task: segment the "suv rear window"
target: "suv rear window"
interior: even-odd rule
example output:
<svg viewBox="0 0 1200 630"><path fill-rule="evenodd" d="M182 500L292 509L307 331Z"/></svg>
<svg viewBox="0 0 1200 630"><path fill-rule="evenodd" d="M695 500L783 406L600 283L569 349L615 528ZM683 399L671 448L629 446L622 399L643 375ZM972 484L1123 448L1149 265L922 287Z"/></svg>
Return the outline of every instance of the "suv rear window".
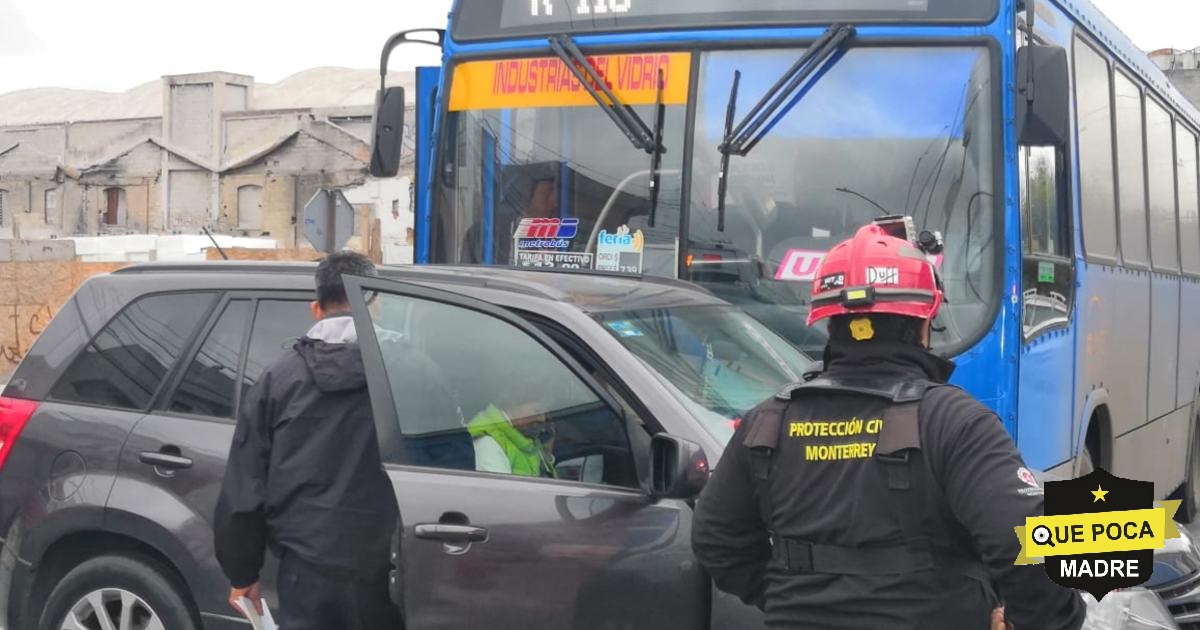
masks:
<svg viewBox="0 0 1200 630"><path fill-rule="evenodd" d="M106 325L69 367L52 390L49 398L55 400L134 410L146 409L171 368L187 347L198 326L205 318L217 294L206 292L162 294L144 297L132 303Z"/></svg>

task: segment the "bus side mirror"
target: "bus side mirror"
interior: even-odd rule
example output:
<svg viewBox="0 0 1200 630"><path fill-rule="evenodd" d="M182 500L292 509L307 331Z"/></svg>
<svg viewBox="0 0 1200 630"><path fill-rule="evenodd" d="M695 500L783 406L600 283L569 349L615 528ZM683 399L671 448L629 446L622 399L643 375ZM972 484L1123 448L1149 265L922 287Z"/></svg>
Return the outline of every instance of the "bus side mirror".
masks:
<svg viewBox="0 0 1200 630"><path fill-rule="evenodd" d="M390 87L378 94L373 123L370 172L373 177L395 177L399 170L404 129L405 107L405 91L403 87Z"/></svg>
<svg viewBox="0 0 1200 630"><path fill-rule="evenodd" d="M1067 51L1059 46L1026 45L1018 49L1016 79L1017 90L1016 109L1016 118L1018 134L1018 144L1024 146L1063 146L1069 141L1069 71Z"/></svg>

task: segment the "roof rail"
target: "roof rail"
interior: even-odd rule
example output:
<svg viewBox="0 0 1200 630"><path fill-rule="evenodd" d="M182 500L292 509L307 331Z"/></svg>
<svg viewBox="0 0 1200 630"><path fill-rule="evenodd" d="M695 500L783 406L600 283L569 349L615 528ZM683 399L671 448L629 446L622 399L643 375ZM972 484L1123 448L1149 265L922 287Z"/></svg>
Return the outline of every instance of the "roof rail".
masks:
<svg viewBox="0 0 1200 630"><path fill-rule="evenodd" d="M512 267L506 267L495 265L467 265L457 266L414 265L381 266L381 276L403 281L422 280L437 280L452 284L495 289L558 301L569 301L572 295L542 284L501 277L469 275L463 272L473 267L478 267L481 271L497 269L517 269ZM388 270L399 271L402 275L389 275Z"/></svg>
<svg viewBox="0 0 1200 630"><path fill-rule="evenodd" d="M113 271L114 274L156 273L163 272L190 272L194 273L225 272L284 273L293 273L312 270L315 266L316 262L260 261L203 261L199 262L148 262L132 264Z"/></svg>
<svg viewBox="0 0 1200 630"><path fill-rule="evenodd" d="M487 271L532 272L569 276L573 275L596 278L611 278L687 289L711 295L711 291L695 283L679 279L649 275L635 276L606 271L586 270L577 271L549 270L497 265L385 265L378 267L383 277L398 280L436 280L454 284L496 289L540 297L556 301L571 301L572 294L537 280L534 276L519 277L494 274ZM181 262L145 262L132 264L113 271L112 274L165 273L276 273L280 274L309 273L315 268L316 262L290 261L187 261ZM483 273L479 276L465 273L476 267Z"/></svg>

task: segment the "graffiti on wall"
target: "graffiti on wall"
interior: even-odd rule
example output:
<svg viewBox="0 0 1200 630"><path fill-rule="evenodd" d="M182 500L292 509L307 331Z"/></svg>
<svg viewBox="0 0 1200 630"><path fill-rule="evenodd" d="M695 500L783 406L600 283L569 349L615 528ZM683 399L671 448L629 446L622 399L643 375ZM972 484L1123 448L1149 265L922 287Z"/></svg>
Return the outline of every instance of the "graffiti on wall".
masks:
<svg viewBox="0 0 1200 630"><path fill-rule="evenodd" d="M54 309L48 304L33 306L14 305L0 305L0 313L3 317L3 324L7 334L0 336L3 341L0 345L0 374L8 373L18 365L34 342L53 317Z"/></svg>

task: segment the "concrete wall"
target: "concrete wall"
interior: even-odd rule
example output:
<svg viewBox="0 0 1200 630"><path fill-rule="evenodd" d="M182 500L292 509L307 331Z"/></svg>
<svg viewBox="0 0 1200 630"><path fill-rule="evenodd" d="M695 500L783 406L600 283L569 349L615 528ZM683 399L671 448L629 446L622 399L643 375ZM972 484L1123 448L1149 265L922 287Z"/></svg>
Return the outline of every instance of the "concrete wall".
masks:
<svg viewBox="0 0 1200 630"><path fill-rule="evenodd" d="M4 214L0 227L0 238L51 238L61 232L62 209L67 201L67 187L75 182L60 183L51 176L29 176L19 180L0 177L0 190L4 190ZM54 191L49 200L52 205L49 217L46 211L47 191ZM47 217L52 222L46 223Z"/></svg>
<svg viewBox="0 0 1200 630"><path fill-rule="evenodd" d="M144 233L150 231L161 231L161 207L156 177L139 178L125 176L104 181L94 181L83 185L81 193L86 199L86 203L80 204L87 209L88 233L110 233L114 234L135 233ZM104 219L107 208L107 189L112 187L121 188L124 192L124 208L118 225L105 225Z"/></svg>
<svg viewBox="0 0 1200 630"><path fill-rule="evenodd" d="M212 131L214 124L212 106L213 84L190 84L188 85L172 85L169 92L171 119L168 138L173 144L203 158L214 158L211 142Z"/></svg>
<svg viewBox="0 0 1200 630"><path fill-rule="evenodd" d="M227 163L244 157L251 152L256 151L298 129L301 125L297 115L260 115L246 117L226 118L224 122L225 128L225 145L222 160Z"/></svg>
<svg viewBox="0 0 1200 630"><path fill-rule="evenodd" d="M210 172L201 170L173 170L169 176L169 221L168 230L198 230L210 224L209 217L210 206L209 199L212 177Z"/></svg>
<svg viewBox="0 0 1200 630"><path fill-rule="evenodd" d="M1200 69L1193 68L1191 69L1169 70L1165 73L1172 82L1196 107L1200 107Z"/></svg>
<svg viewBox="0 0 1200 630"><path fill-rule="evenodd" d="M118 178L122 176L134 176L138 177L155 176L160 172L161 164L161 148L156 144L146 140L128 152L116 158L89 168L84 172L81 179L85 181L96 178L107 177Z"/></svg>
<svg viewBox="0 0 1200 630"><path fill-rule="evenodd" d="M4 150L19 142L21 146L12 151L0 156L0 172L26 171L31 169L52 168L57 164L67 145L67 125L53 125L23 128L0 128L0 150Z"/></svg>
<svg viewBox="0 0 1200 630"><path fill-rule="evenodd" d="M339 183L335 175L323 176L245 172L223 177L221 183L221 214L219 228L222 232L276 239L283 248L307 247L307 241L300 232L298 219L304 206L321 187L334 187ZM247 185L256 185L262 187L262 219L259 229L243 229L238 226L237 205L238 188Z"/></svg>
<svg viewBox="0 0 1200 630"><path fill-rule="evenodd" d="M247 168L255 168L272 173L291 174L307 173L316 174L346 173L350 176L342 178L347 181L361 182L365 177L363 170L364 162L348 155L307 134L300 134L288 142L265 159Z"/></svg>
<svg viewBox="0 0 1200 630"><path fill-rule="evenodd" d="M218 227L221 231L255 236L262 235L278 240L282 247L289 248L306 245L307 241L301 233L299 218L305 205L319 189L349 188L361 185L365 180L363 163L302 132L261 160L222 175L220 186L220 210ZM237 212L237 189L245 185L257 185L262 187L262 220L260 232L239 230Z"/></svg>
<svg viewBox="0 0 1200 630"><path fill-rule="evenodd" d="M21 192L18 196L12 217L15 230L13 235L19 238L40 238L33 232L45 226L50 233L46 237L55 235L60 231L57 226L62 221L61 210L63 203L63 186L50 177L33 177L15 185ZM58 208L52 208L51 214L56 215L48 217L46 208L47 191L56 191L57 197L49 200Z"/></svg>
<svg viewBox="0 0 1200 630"><path fill-rule="evenodd" d="M294 202L290 178L268 177L261 173L242 173L223 177L220 186L220 212L218 226L221 231L243 236L254 236L279 239L292 246L292 221ZM241 187L253 185L262 187L262 208L261 219L257 228L244 229L239 225L238 204L238 192Z"/></svg>
<svg viewBox="0 0 1200 630"><path fill-rule="evenodd" d="M336 121L336 124L343 129L369 144L372 139L372 123L369 117L364 120L342 121Z"/></svg>
<svg viewBox="0 0 1200 630"><path fill-rule="evenodd" d="M9 179L34 174L40 174L53 173L59 164L59 160L52 155L48 155L35 148L30 144L24 143L0 155L0 174ZM5 149L9 147L0 147Z"/></svg>
<svg viewBox="0 0 1200 630"><path fill-rule="evenodd" d="M91 165L113 157L115 153L125 150L136 143L150 137L162 137L161 118L141 119L74 123L69 126L67 132L69 140L67 147L66 163L77 165Z"/></svg>
<svg viewBox="0 0 1200 630"><path fill-rule="evenodd" d="M363 185L343 191L351 203L368 208L366 220L377 226L371 238L379 241L380 256L382 264L410 264L413 259L413 215L411 202L410 178L368 179Z"/></svg>

